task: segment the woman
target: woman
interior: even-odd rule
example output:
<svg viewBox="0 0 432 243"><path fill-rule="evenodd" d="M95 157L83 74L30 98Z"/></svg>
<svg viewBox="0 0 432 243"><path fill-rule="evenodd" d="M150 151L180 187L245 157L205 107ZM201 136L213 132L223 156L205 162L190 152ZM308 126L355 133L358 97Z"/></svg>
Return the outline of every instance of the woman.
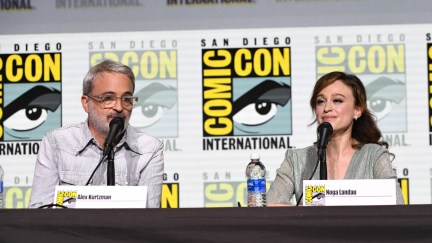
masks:
<svg viewBox="0 0 432 243"><path fill-rule="evenodd" d="M383 179L396 178L396 173L391 164L394 157L387 149L389 144L380 140L382 135L376 124L373 116L367 108L366 91L361 81L354 75L349 75L342 72L332 72L322 76L316 83L309 103L315 115L314 123L329 122L333 128L333 133L329 140L326 151L327 171L328 179ZM313 175L314 180L319 179L319 169L314 173L314 169L318 160L316 144L303 149L288 149L281 167L277 171L276 177L267 194L268 206L278 206L290 204L292 196L295 194L297 202L302 195L303 180L307 180ZM397 182L397 204L403 204L403 198Z"/></svg>

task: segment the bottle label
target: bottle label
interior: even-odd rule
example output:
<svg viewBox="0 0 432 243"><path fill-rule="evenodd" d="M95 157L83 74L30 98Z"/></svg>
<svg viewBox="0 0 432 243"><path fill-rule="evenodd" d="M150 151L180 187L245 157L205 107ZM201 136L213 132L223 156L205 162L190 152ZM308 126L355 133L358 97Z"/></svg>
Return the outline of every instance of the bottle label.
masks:
<svg viewBox="0 0 432 243"><path fill-rule="evenodd" d="M266 179L264 178L260 178L262 179L249 179L247 180L248 192L257 193L266 193Z"/></svg>

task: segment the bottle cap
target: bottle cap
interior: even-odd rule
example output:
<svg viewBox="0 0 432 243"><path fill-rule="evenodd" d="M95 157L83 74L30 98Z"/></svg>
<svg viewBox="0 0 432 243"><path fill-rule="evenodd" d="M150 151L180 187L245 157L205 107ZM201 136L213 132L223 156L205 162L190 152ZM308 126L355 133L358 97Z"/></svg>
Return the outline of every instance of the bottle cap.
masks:
<svg viewBox="0 0 432 243"><path fill-rule="evenodd" d="M252 153L250 157L251 160L259 160L260 159L260 155L257 153Z"/></svg>

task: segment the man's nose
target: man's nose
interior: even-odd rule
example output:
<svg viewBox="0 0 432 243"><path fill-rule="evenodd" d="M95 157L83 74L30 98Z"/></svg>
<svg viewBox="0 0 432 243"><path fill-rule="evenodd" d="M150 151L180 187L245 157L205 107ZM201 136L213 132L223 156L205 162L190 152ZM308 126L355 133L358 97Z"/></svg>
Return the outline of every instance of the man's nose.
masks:
<svg viewBox="0 0 432 243"><path fill-rule="evenodd" d="M123 109L121 97L119 97L115 99L115 101L113 109L119 112L121 112Z"/></svg>

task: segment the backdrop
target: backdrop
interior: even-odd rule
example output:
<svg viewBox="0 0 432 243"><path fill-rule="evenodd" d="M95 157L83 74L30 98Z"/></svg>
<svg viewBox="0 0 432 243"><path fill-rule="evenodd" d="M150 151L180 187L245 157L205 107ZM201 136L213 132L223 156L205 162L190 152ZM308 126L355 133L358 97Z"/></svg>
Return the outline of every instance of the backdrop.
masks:
<svg viewBox="0 0 432 243"><path fill-rule="evenodd" d="M60 126L85 121L86 115L81 106L82 79L90 67L104 59L113 59L129 65L136 75L136 93L140 101L133 111L131 124L162 140L165 146L165 172L162 207L230 207L245 203L245 169L251 153L258 151L267 170L268 187L275 176L275 172L282 162L286 149L306 147L316 141L316 125L308 126L314 119L308 104L314 83L319 76L336 69L358 75L366 86L369 107L377 117L378 124L396 157L394 163L407 204L430 204L432 195L431 147L432 143L432 46L431 36L432 22L412 12L422 13L427 3L407 4L402 1L383 1L400 4L383 6L372 1L215 1L126 1L56 1L52 3L4 0L0 2L0 21L7 24L0 26L0 49L0 162L5 171L5 199L7 208L27 208L40 139L45 133ZM316 16L314 20L302 21L306 16ZM396 9L399 17L387 10ZM338 15L328 14L333 9Z"/></svg>

